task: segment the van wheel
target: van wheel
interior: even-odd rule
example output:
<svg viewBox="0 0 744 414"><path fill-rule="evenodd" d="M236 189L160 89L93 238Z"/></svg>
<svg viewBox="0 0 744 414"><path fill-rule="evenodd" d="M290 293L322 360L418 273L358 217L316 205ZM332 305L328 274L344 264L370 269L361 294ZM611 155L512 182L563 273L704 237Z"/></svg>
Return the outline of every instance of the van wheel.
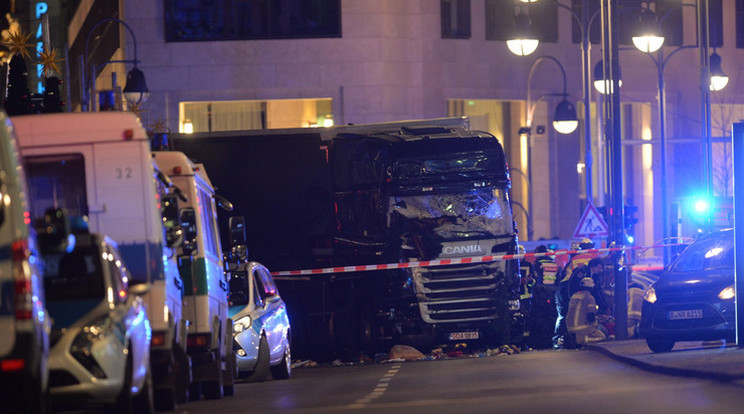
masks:
<svg viewBox="0 0 744 414"><path fill-rule="evenodd" d="M290 346L288 343L284 349L284 353L282 361L276 366L270 366L271 373L273 378L278 380L281 379L289 379L291 375L291 351Z"/></svg>
<svg viewBox="0 0 744 414"><path fill-rule="evenodd" d="M647 345L652 352L657 353L661 353L670 352L674 346L675 341L671 340L661 339L650 339L650 338L646 340Z"/></svg>
<svg viewBox="0 0 744 414"><path fill-rule="evenodd" d="M262 382L268 379L270 372L270 354L268 344L266 337L262 335L260 340L258 356L255 368L248 378L247 378L249 382Z"/></svg>

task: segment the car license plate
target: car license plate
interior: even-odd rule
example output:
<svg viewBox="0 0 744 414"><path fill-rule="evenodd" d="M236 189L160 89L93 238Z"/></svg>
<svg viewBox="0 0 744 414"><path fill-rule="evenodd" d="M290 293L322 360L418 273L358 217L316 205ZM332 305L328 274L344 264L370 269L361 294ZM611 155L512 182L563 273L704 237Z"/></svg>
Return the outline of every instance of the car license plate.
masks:
<svg viewBox="0 0 744 414"><path fill-rule="evenodd" d="M479 339L479 332L477 331L468 331L464 332L453 332L449 334L449 340L470 340Z"/></svg>
<svg viewBox="0 0 744 414"><path fill-rule="evenodd" d="M702 309L693 309L691 310L670 311L668 314L668 319L671 320L694 319L703 319L703 313Z"/></svg>

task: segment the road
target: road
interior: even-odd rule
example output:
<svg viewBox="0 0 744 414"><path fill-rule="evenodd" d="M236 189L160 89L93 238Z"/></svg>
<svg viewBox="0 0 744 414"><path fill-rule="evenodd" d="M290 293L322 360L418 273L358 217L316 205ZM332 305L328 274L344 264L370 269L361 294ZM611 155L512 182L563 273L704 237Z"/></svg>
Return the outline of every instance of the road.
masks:
<svg viewBox="0 0 744 414"><path fill-rule="evenodd" d="M331 413L336 412L430 414L455 412L459 414L496 412L501 413L663 413L740 412L744 406L744 382L726 382L655 374L618 362L599 353L587 350L557 351L550 350L488 357L333 367L295 368L292 379L253 384L245 383L238 384L235 395L219 401L199 401L180 406L175 412L193 414L270 413L275 412L302 413Z"/></svg>

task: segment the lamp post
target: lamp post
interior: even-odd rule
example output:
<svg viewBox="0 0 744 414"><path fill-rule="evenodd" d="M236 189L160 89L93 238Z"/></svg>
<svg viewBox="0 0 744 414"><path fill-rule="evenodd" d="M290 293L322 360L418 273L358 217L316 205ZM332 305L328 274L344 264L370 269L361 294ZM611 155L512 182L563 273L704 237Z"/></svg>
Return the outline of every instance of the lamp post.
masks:
<svg viewBox="0 0 744 414"><path fill-rule="evenodd" d="M562 74L563 86L563 93L548 93L540 96L537 100L550 96L561 96L563 99L556 106L552 123L555 130L562 134L570 134L578 127L578 120L574 105L567 100L567 82L565 70L563 66L555 57L546 55L538 57L532 65L528 74L527 87L527 112L526 127L520 128L520 135L527 135L527 165L528 201L527 216L531 218L533 214L532 180L532 136L531 131L534 112L537 105L532 103L531 90L532 79L536 69L540 63L547 60L552 61L557 64ZM528 240L532 239L533 226L528 222Z"/></svg>
<svg viewBox="0 0 744 414"><path fill-rule="evenodd" d="M659 132L660 142L660 155L661 161L660 165L662 232L662 238L665 243L669 236L669 223L667 198L666 133L666 105L664 71L669 60L680 50L698 47L693 45L683 45L678 47L666 56L662 47L657 48L656 57L649 54L657 69ZM703 73L701 88L704 90L703 111L706 111L705 91L709 91L715 88L723 88L729 79L722 73L720 56L714 52L715 57L711 57L711 61L717 63L716 83L714 87L712 76ZM697 7L692 4L683 4L666 12L658 22L659 27L672 11L684 6ZM668 265L670 253L668 247L663 247L663 264ZM706 146L707 151L706 156L706 177L709 178L707 174L710 167L710 146ZM650 48L643 44L635 44L638 49L647 53ZM703 130L708 132L705 137L709 136L709 122L703 122ZM655 42L659 45L663 44L663 37ZM708 94L707 107L710 105ZM709 108L706 113L709 117ZM706 57L708 52L703 52ZM700 48L704 47L701 42Z"/></svg>
<svg viewBox="0 0 744 414"><path fill-rule="evenodd" d="M91 28L86 37L84 51L82 58L81 69L81 75L82 103L83 111L89 111L92 104L92 97L90 91L95 89L95 84L96 72L107 64L114 63L131 63L135 66L128 72L126 82L123 92L127 100L135 104L138 104L146 100L149 95L149 91L146 85L144 74L136 65L141 62L137 58L137 43L134 33L128 24L122 20L115 18L107 18L99 21ZM91 65L90 80L86 75L88 49L90 38L96 28L105 23L111 22L119 23L124 26L131 35L133 42L133 49L134 55L132 60L115 60L107 61L97 65Z"/></svg>
<svg viewBox="0 0 744 414"><path fill-rule="evenodd" d="M590 46L589 29L598 12L596 12L591 16L589 16L588 5L588 0L583 0L581 16L579 15L570 7L553 0L556 5L568 11L572 17L577 22L581 32L582 80L582 101L584 116L584 135L585 141L584 167L586 194L587 202L593 204L592 165L591 138L590 77ZM525 41L521 39L514 39L506 42L520 42L519 45L523 45ZM535 2L538 0L519 0L523 3L530 3ZM509 47L513 53L520 55L510 45ZM535 40L534 47L537 48L537 40ZM517 19L517 28L521 22ZM519 13L518 17L524 13Z"/></svg>

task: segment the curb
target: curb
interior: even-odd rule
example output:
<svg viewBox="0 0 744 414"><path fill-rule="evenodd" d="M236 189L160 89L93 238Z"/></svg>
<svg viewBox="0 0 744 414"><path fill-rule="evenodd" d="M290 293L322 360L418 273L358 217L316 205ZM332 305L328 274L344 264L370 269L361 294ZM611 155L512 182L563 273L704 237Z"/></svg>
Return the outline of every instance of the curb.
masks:
<svg viewBox="0 0 744 414"><path fill-rule="evenodd" d="M744 374L732 374L720 372L715 372L695 369L674 367L670 366L650 364L631 357L620 355L612 352L607 349L600 346L588 344L584 348L604 355L616 360L636 367L651 372L676 376L692 377L716 380L729 382L744 379Z"/></svg>

